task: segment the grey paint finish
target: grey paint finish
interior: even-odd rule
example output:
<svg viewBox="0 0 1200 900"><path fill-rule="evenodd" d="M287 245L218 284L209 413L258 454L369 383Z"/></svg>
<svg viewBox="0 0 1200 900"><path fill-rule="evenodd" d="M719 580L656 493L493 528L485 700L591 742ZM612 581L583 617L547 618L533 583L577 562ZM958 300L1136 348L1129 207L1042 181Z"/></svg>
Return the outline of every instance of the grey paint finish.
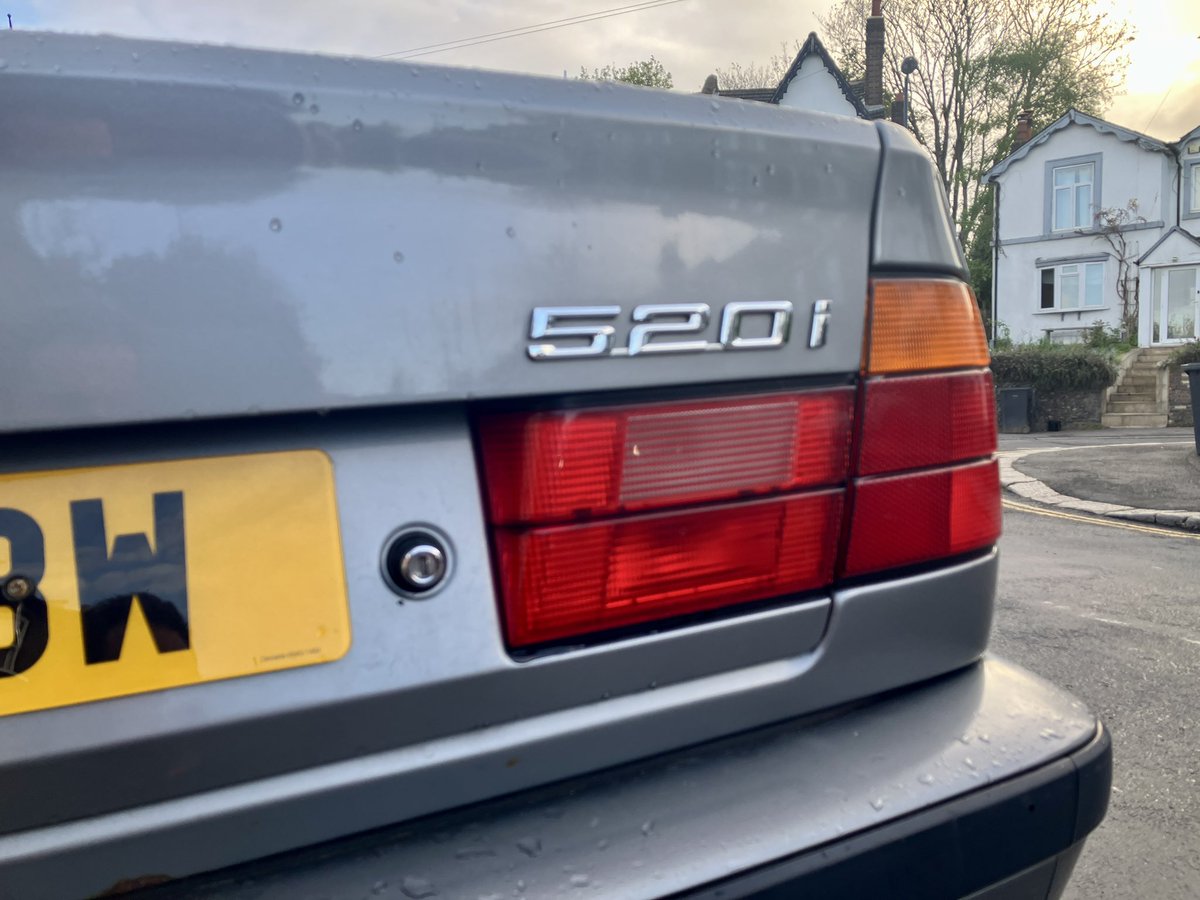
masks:
<svg viewBox="0 0 1200 900"><path fill-rule="evenodd" d="M589 893L609 897L659 896L714 880L904 815L1062 758L1094 735L1096 722L1078 700L1025 671L993 658L953 676L825 720L800 721L656 760L576 786L569 784L465 813L451 828L403 830L324 869L316 879L305 870L272 882L222 885L222 896L343 896L360 881L362 890L429 884L443 897L471 897L516 891L524 897L561 897L586 877ZM143 809L131 817L137 836L115 834L109 818L65 828L80 846L70 867L54 867L33 855L47 836L35 834L4 842L6 856L21 842L27 859L5 869L0 896L29 899L79 893L110 885L115 872L179 872L229 859L228 821L206 815L228 807L213 795L180 803L168 822ZM252 818L257 828L245 828L247 856L277 843L279 827L290 837L318 838L322 823L309 800L286 819L269 809ZM394 794L381 784L376 791L361 790L357 801L384 814Z"/></svg>
<svg viewBox="0 0 1200 900"><path fill-rule="evenodd" d="M223 435L217 426L204 427L205 454L222 455L303 446L320 446L333 460L351 611L352 649L338 662L9 717L0 726L0 778L12 784L0 806L0 835L340 760L405 747L632 694L811 652L826 631L829 597L715 624L700 625L520 664L511 660L503 645L469 430L461 410L369 416L338 417L280 426L267 421ZM428 522L447 534L455 550L455 573L436 598L401 604L380 576L377 558L390 533L408 522ZM12 456L24 457L24 468L66 467L193 456L199 426L160 436L115 434L91 441L88 454L49 439L0 452L0 471L16 469ZM784 697L750 717L755 724L790 714ZM703 718L693 723L696 740L723 734L723 722ZM547 725L515 730L536 738L547 728L576 730L570 716ZM470 793L491 791L487 779L459 777ZM437 809L437 792L423 788L421 803ZM433 759L413 750L412 762L421 770ZM621 719L620 707L607 707L605 718ZM618 746L604 748L623 759L630 753Z"/></svg>
<svg viewBox="0 0 1200 900"><path fill-rule="evenodd" d="M637 304L791 299L803 320L816 298L834 301L828 345L812 351L796 338L782 351L706 353L705 378L714 381L844 372L858 356L865 303L869 221L880 143L871 125L857 120L629 87L379 62L111 39L0 33L5 111L0 130L0 255L7 286L0 303L9 349L0 359L0 429L7 430L593 390L695 382L696 365L687 355L533 363L524 354L534 306L620 304L627 314Z"/></svg>
<svg viewBox="0 0 1200 900"><path fill-rule="evenodd" d="M996 558L994 554L933 573L837 592L827 632L817 649L667 685L603 699L598 679L579 685L595 692L586 702L519 721L498 724L371 753L269 777L64 824L0 836L0 886L50 877L49 883L99 889L133 873L164 871L180 876L472 802L824 708L958 668L978 658L987 643L995 584ZM169 756L161 760L132 739L115 759L126 767L108 776L129 783L163 780L175 787L179 778L138 763L202 765L231 741L236 745L259 708L268 711L305 687L352 683L363 693L387 688L379 666L349 665L342 672L309 670L309 681L256 678L239 682L248 692L230 691L237 681L191 690L207 693L212 706L190 705L215 719L224 692L227 724L183 733ZM268 719L273 738L264 742L276 753L300 753L340 739L368 741L396 715L383 706L355 722L334 722L346 735L331 734L329 707L316 704L325 693L307 697L309 711L301 723ZM54 792L83 789L70 778L89 750L78 743L89 716L54 721L36 737L71 742L78 755L60 768ZM107 726L91 722L91 737L147 727L147 720L172 708L114 701ZM529 689L540 694L549 682L571 677L558 659L542 662L542 680L531 677ZM428 702L424 713L436 718L443 703L473 704L477 716L481 697L460 691ZM665 665L697 645L676 634L672 650L660 646L650 665ZM742 633L723 628L723 653L736 652ZM627 657L612 656L605 677L617 679ZM163 727L177 726L188 707L180 705ZM180 699L189 691L175 691L153 697ZM392 672L404 678L409 666L392 664ZM506 689L495 695L499 705L513 695ZM255 759L241 759L239 771L246 773ZM344 707L354 698L332 701ZM391 660L409 660L399 651ZM99 713L99 705L79 709Z"/></svg>
<svg viewBox="0 0 1200 900"><path fill-rule="evenodd" d="M1103 156L1101 152L1057 159L1047 160L1044 165L1043 210L1043 235L1066 234L1076 236L1079 231L1096 231L1094 222L1081 228L1053 229L1054 183L1054 169L1063 167L1089 164L1093 164L1092 196L1091 209L1098 211L1103 209L1102 198L1102 172Z"/></svg>
<svg viewBox="0 0 1200 900"><path fill-rule="evenodd" d="M888 122L877 122L883 153L873 230L872 265L877 269L889 269L944 272L966 278L967 272L963 253L950 221L946 195L928 154L916 141L908 130Z"/></svg>

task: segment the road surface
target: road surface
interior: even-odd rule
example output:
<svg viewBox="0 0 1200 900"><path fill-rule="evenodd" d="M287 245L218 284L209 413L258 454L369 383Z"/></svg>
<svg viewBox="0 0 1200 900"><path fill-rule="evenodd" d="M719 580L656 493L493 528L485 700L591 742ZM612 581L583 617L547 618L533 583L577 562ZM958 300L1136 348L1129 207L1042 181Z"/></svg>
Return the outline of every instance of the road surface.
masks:
<svg viewBox="0 0 1200 900"><path fill-rule="evenodd" d="M1065 897L1071 900L1114 898L1169 900L1200 897L1200 633L1200 535L1096 519L1030 506L1006 496L999 597L991 649L1078 694L1110 727L1114 744L1114 791L1107 819L1090 838Z"/></svg>

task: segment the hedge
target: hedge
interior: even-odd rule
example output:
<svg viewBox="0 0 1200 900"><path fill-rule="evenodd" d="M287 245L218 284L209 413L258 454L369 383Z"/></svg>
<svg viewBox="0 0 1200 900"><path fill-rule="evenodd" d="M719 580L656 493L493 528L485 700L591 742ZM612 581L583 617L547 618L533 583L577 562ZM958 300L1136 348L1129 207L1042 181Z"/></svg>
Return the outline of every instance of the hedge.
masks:
<svg viewBox="0 0 1200 900"><path fill-rule="evenodd" d="M1107 352L1083 345L1030 344L997 351L993 354L991 366L996 386L1031 386L1042 391L1063 390L1092 390L1105 388L1113 384L1116 378L1116 369Z"/></svg>
<svg viewBox="0 0 1200 900"><path fill-rule="evenodd" d="M1178 347L1175 351L1170 354L1167 361L1169 365L1175 366L1192 363L1200 363L1200 341L1192 341Z"/></svg>

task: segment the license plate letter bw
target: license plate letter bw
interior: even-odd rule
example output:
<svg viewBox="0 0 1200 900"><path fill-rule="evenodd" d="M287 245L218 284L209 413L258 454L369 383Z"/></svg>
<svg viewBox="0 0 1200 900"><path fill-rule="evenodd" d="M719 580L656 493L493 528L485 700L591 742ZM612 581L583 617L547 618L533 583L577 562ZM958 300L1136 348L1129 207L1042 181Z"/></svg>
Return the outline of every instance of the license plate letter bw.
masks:
<svg viewBox="0 0 1200 900"><path fill-rule="evenodd" d="M102 501L96 498L71 502L71 514L86 664L116 661L120 656L132 603L136 597L160 654L190 648L185 541L182 491L153 494L155 545L153 552L145 534L123 534L116 537L109 557Z"/></svg>

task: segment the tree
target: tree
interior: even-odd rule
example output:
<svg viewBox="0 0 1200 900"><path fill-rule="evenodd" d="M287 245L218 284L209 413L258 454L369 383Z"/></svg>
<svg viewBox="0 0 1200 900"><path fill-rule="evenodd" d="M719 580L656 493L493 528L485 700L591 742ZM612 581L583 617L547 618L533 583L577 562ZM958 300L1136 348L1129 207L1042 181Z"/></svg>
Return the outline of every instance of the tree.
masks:
<svg viewBox="0 0 1200 900"><path fill-rule="evenodd" d="M1135 253L1131 250L1126 226L1147 221L1138 212L1138 201L1134 197L1123 207L1108 207L1100 209L1095 215L1096 228L1100 237L1108 244L1117 263L1116 290L1121 305L1119 335L1122 340L1128 340L1137 336L1139 314L1139 292L1138 279L1134 271Z"/></svg>
<svg viewBox="0 0 1200 900"><path fill-rule="evenodd" d="M781 41L779 52L771 56L765 64L752 63L742 64L732 61L728 68L720 68L716 70L719 89L724 90L775 87L787 71L802 46L800 40L794 40L791 45Z"/></svg>
<svg viewBox="0 0 1200 900"><path fill-rule="evenodd" d="M990 200L980 200L979 177L1012 149L1011 129L1020 110L1030 110L1035 131L1057 119L1070 105L1094 113L1103 109L1123 81L1123 47L1131 37L1130 27L1094 10L1092 0L889 0L884 68L885 96L901 91L904 79L899 66L905 56L914 56L921 65L911 78L910 100L913 134L929 150L946 190L961 242L967 247L978 234L991 228ZM850 76L865 69L863 27L866 6L863 0L839 0L827 16L819 17L826 43Z"/></svg>
<svg viewBox="0 0 1200 900"><path fill-rule="evenodd" d="M647 60L635 61L624 67L617 67L611 63L601 68L593 68L591 73L581 66L579 78L590 80L606 80L670 90L673 86L672 74L652 54Z"/></svg>

